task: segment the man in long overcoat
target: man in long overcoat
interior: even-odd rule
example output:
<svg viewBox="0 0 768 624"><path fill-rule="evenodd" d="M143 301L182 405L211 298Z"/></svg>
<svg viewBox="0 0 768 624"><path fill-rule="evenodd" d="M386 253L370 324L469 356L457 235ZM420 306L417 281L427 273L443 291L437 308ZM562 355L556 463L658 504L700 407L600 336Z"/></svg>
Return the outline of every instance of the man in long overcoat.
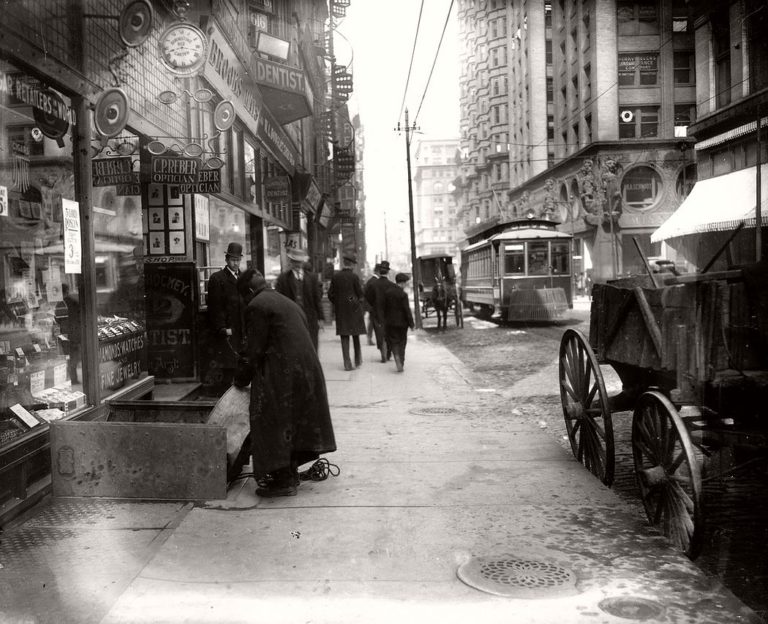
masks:
<svg viewBox="0 0 768 624"><path fill-rule="evenodd" d="M233 242L228 245L225 256L226 266L211 275L208 282L207 303L212 355L223 373L219 382L224 389L231 384L238 360L238 354L243 347L242 304L236 281L240 273L239 266L242 256L242 245Z"/></svg>
<svg viewBox="0 0 768 624"><path fill-rule="evenodd" d="M345 370L353 370L349 349L350 335L353 340L355 359L355 367L362 366L362 354L359 336L366 333L362 303L364 298L362 285L358 276L354 273L353 268L356 264L356 258L352 255L343 256L343 269L334 273L328 292L328 298L334 305L336 321L336 334L340 336L344 366Z"/></svg>
<svg viewBox="0 0 768 624"><path fill-rule="evenodd" d="M296 303L266 286L266 281L258 271L248 270L248 280L241 280L239 286L244 299L251 297L245 311L245 325L247 345L245 352L251 383L250 417L253 472L259 485L255 494L264 497L296 495L299 480L298 467L336 449L335 437L331 420L323 371L310 335L305 314Z"/></svg>
<svg viewBox="0 0 768 624"><path fill-rule="evenodd" d="M381 362L385 362L391 358L391 351L386 336L383 307L384 301L384 292L391 283L388 277L390 269L390 264L386 259L380 263L379 280L372 284L372 290L366 293L373 308L374 321L376 325L377 339L377 348L379 349L381 357Z"/></svg>
<svg viewBox="0 0 768 624"><path fill-rule="evenodd" d="M290 268L279 275L276 282L275 290L291 299L301 307L305 313L313 342L316 350L318 346L319 320L324 320L324 316L321 303L322 287L316 274L304 269L308 256L303 250L292 249L287 252L287 256L290 263Z"/></svg>
<svg viewBox="0 0 768 624"><path fill-rule="evenodd" d="M387 339L396 363L396 370L401 373L404 369L404 363L408 329L414 329L414 322L408 299L407 293L404 291L405 285L410 278L406 274L398 273L394 284L390 283L384 292L384 321Z"/></svg>

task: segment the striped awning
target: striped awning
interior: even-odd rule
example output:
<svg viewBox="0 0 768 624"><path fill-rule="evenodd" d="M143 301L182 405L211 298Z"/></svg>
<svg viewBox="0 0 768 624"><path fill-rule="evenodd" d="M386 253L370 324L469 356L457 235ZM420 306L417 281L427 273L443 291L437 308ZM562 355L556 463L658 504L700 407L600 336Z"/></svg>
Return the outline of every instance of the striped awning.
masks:
<svg viewBox="0 0 768 624"><path fill-rule="evenodd" d="M690 194L680 206L651 236L651 242L658 242L678 237L709 232L734 230L743 220L745 227L756 227L756 167L751 167L727 174L699 181L694 186ZM761 216L763 223L768 224L768 165L761 165Z"/></svg>

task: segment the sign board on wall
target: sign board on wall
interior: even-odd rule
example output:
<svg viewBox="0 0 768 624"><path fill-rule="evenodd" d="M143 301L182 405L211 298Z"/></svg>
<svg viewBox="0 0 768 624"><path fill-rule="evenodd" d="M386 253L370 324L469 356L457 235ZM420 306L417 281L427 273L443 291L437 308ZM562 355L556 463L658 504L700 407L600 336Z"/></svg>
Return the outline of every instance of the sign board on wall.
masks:
<svg viewBox="0 0 768 624"><path fill-rule="evenodd" d="M203 195L194 195L195 217L195 239L203 241L210 241L210 216L209 199Z"/></svg>
<svg viewBox="0 0 768 624"><path fill-rule="evenodd" d="M62 199L62 206L64 221L64 237L65 273L72 274L77 274L81 273L82 251L81 244L81 234L79 210L79 203L66 199Z"/></svg>
<svg viewBox="0 0 768 624"><path fill-rule="evenodd" d="M147 324L148 373L159 378L182 380L195 378L196 344L195 319L198 298L197 293L198 275L195 263L145 264L145 284L147 296Z"/></svg>
<svg viewBox="0 0 768 624"><path fill-rule="evenodd" d="M286 202L290 200L290 179L286 176L274 176L272 177L265 178L263 186L264 186L265 198L267 202L276 203Z"/></svg>
<svg viewBox="0 0 768 624"><path fill-rule="evenodd" d="M183 262L192 260L192 245L191 241L192 231L190 202L184 200L185 196L181 191L181 187L162 184L150 184L148 188L148 205L144 211L145 263Z"/></svg>

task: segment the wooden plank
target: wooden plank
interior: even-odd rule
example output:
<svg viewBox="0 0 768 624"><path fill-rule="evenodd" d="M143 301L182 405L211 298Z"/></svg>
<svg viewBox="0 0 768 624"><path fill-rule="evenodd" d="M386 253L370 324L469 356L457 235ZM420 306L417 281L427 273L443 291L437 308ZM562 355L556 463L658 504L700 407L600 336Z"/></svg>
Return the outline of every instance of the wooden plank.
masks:
<svg viewBox="0 0 768 624"><path fill-rule="evenodd" d="M638 288L633 289L637 303L640 308L646 328L650 337L657 355L662 359L661 338L661 332L648 302L642 288Z"/></svg>
<svg viewBox="0 0 768 624"><path fill-rule="evenodd" d="M729 270L702 274L702 273L689 274L676 276L664 277L664 286L719 280L724 280L733 281L742 279L742 271L738 269Z"/></svg>
<svg viewBox="0 0 768 624"><path fill-rule="evenodd" d="M220 426L193 424L54 421L50 424L53 496L105 497L178 500L209 500L226 498L226 429Z"/></svg>

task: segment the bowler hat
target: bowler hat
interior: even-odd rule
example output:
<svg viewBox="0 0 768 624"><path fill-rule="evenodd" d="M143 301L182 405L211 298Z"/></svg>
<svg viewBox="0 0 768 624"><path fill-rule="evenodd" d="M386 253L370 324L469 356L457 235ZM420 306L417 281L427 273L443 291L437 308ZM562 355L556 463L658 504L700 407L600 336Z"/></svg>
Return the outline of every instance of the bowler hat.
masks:
<svg viewBox="0 0 768 624"><path fill-rule="evenodd" d="M242 253L242 245L235 242L231 242L228 246L226 252L226 256L237 258L241 258L243 254Z"/></svg>
<svg viewBox="0 0 768 624"><path fill-rule="evenodd" d="M357 259L355 255L353 254L347 254L343 256L343 260L348 263L355 264L357 263Z"/></svg>
<svg viewBox="0 0 768 624"><path fill-rule="evenodd" d="M410 277L410 276L404 273L398 273L395 278L396 283L403 283L409 281Z"/></svg>
<svg viewBox="0 0 768 624"><path fill-rule="evenodd" d="M373 269L373 272L378 273L380 272L381 267L380 263L376 263Z"/></svg>
<svg viewBox="0 0 768 624"><path fill-rule="evenodd" d="M380 262L380 272L383 273L388 273L390 269L390 264L388 261L384 260Z"/></svg>
<svg viewBox="0 0 768 624"><path fill-rule="evenodd" d="M304 250L300 249L292 249L287 250L286 254L288 259L299 262L305 262L308 258L308 254Z"/></svg>

